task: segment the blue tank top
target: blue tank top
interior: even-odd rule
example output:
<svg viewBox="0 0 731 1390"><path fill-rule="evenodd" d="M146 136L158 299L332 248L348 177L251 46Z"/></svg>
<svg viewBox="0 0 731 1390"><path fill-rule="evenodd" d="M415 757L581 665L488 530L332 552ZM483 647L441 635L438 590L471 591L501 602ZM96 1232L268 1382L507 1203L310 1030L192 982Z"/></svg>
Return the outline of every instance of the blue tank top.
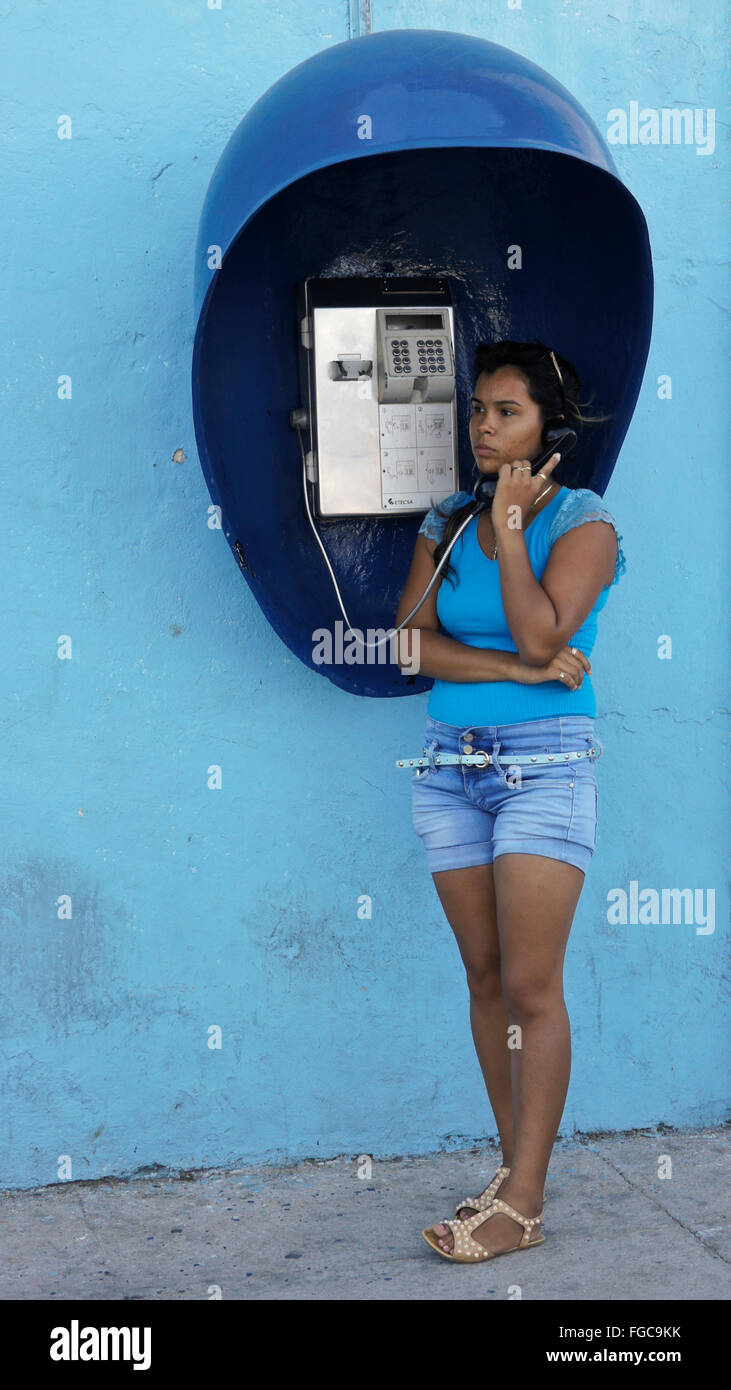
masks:
<svg viewBox="0 0 731 1390"><path fill-rule="evenodd" d="M428 714L434 719L460 727L507 724L560 715L596 715L596 701L591 677L585 672L581 687L573 692L559 680L528 686L515 681L455 682L435 678L428 702ZM477 534L478 518L471 519L448 556L453 584L443 577L438 588L437 613L442 632L472 647L517 652L503 609L498 562L490 560L481 549ZM617 530L614 520L598 494L586 488L570 489L563 486L526 529L524 536L531 569L540 582L553 544L570 528L591 520L606 520ZM606 604L610 589L627 568L618 531L617 559L612 584L604 586L581 628L568 639L565 645L577 647L589 657L596 639L598 614ZM446 522L431 508L418 531L440 542ZM448 514L466 504L473 494L458 491L439 505Z"/></svg>

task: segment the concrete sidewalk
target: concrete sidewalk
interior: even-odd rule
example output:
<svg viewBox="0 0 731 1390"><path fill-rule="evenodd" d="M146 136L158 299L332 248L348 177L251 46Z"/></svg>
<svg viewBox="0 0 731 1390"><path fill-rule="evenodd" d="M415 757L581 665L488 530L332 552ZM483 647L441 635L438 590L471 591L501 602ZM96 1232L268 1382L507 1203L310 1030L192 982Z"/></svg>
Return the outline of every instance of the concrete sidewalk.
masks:
<svg viewBox="0 0 731 1390"><path fill-rule="evenodd" d="M561 1143L554 1149L546 1186L545 1244L533 1251L507 1255L473 1266L453 1265L429 1250L420 1233L422 1228L452 1215L456 1200L485 1188L500 1160L494 1146L433 1156L372 1161L372 1176L360 1177L358 1158L302 1162L286 1167L251 1167L169 1176L77 1182L3 1195L0 1234L2 1248L1 1299L108 1299L207 1300L219 1293L224 1300L507 1300L519 1284L524 1300L719 1300L731 1296L726 1228L730 1164L728 1131L708 1129L694 1132L648 1131ZM673 1177L658 1180L658 1158L670 1154Z"/></svg>

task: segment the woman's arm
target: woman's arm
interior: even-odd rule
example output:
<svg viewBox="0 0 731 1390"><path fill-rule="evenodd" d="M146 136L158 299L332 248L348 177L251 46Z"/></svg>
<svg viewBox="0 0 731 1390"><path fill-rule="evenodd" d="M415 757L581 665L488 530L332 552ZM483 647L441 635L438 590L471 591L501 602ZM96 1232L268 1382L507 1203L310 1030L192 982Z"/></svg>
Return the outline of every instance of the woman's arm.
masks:
<svg viewBox="0 0 731 1390"><path fill-rule="evenodd" d="M497 649L486 649L469 646L431 628L418 627L415 622L407 624L408 639L403 639L404 646L399 653L409 652L404 660L399 660L399 667L413 675L417 668L420 675L461 683L518 680L520 671L525 669L518 654Z"/></svg>
<svg viewBox="0 0 731 1390"><path fill-rule="evenodd" d="M610 523L603 521L587 522L563 535L553 546L540 584L531 569L523 532L519 530L500 532L497 537L502 599L508 626L523 663L533 666L541 666L550 661L567 642L570 636L581 628L606 583L607 568L611 562L613 572L616 559L616 536Z"/></svg>
<svg viewBox="0 0 731 1390"><path fill-rule="evenodd" d="M549 662L543 669L523 662L519 653L495 649L478 648L462 643L439 631L439 623L436 606L441 576L397 641L400 657L399 668L413 674L416 666L420 675L461 683L500 681L509 680L531 684L560 678ZM417 538L411 568L400 600L394 623L396 628L412 609L434 574L433 553L437 543L421 534ZM578 657L562 652L562 668L568 678L564 683L574 690L580 686L584 670L590 671L590 662L581 652Z"/></svg>
<svg viewBox="0 0 731 1390"><path fill-rule="evenodd" d="M514 524L514 518L526 514L533 496L542 483L521 473L511 473L508 465L502 465L491 512L497 547L502 600L507 623L522 662L532 666L541 666L551 661L584 622L594 606L602 589L613 577L617 554L617 536L611 523L601 520L586 522L562 535L553 545L540 582L536 579L530 564L523 530ZM554 464L546 467L545 472L553 471Z"/></svg>
<svg viewBox="0 0 731 1390"><path fill-rule="evenodd" d="M429 628L417 628L409 623L405 629L407 654L399 663L400 669L426 676L463 683L498 681L511 681L523 684L539 684L555 680L573 691L580 688L585 671L591 674L590 660L577 648L577 654L565 647L559 650L550 661L539 666L523 663L518 654L498 649L483 649L470 646Z"/></svg>

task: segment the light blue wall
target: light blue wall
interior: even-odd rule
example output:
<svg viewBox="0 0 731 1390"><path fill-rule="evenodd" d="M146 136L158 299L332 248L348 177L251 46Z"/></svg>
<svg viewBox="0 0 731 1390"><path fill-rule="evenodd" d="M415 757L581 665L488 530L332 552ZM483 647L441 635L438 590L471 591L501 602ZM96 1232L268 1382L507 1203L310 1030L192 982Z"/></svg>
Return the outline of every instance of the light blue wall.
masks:
<svg viewBox="0 0 731 1390"><path fill-rule="evenodd" d="M20 1187L143 1170L366 1153L381 1156L457 1146L494 1131L470 1034L464 971L411 824L409 778L393 761L420 746L428 696L385 702L350 697L297 663L264 620L219 531L208 529L209 498L195 452L190 400L193 254L198 213L217 158L246 109L290 66L348 36L348 4L159 1L111 7L75 0L10 8L2 23L9 57L1 212L4 248L4 543L2 932L3 1184ZM612 146L615 162L648 217L657 280L654 338L638 408L607 494L623 535L629 569L603 612L593 661L601 740L599 841L568 944L565 991L573 1029L573 1075L561 1131L710 1124L722 1118L726 1091L719 1003L726 943L723 855L729 824L721 777L727 672L729 406L722 199L729 187L718 119L716 152L703 157L691 146ZM518 50L566 84L604 132L616 106L724 108L722 0L694 7L672 0L503 4L375 4L373 27L460 28ZM614 926L607 921L607 893L630 884L715 892L716 931L703 935L691 924ZM672 637L672 660L657 659L660 635ZM658 399L658 377L671 375L672 400ZM73 139L57 139L57 120L71 116ZM207 787L210 765L222 767L222 790ZM72 377L72 399L58 399L58 379ZM372 896L372 918L358 916L361 894ZM62 894L72 900L72 919L58 918ZM71 638L71 660L57 656L61 636ZM220 1050L207 1045L213 1025L223 1030Z"/></svg>

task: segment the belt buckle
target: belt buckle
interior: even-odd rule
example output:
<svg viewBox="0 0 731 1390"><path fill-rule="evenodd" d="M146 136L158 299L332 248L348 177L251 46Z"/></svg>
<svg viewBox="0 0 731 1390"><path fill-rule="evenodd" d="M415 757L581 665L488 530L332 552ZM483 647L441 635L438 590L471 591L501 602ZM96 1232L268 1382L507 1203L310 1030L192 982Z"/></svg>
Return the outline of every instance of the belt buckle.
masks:
<svg viewBox="0 0 731 1390"><path fill-rule="evenodd" d="M484 757L485 761L483 764L478 764L474 765L478 768L482 768L490 766L490 756L485 750L477 749L473 750L473 754L480 754Z"/></svg>

